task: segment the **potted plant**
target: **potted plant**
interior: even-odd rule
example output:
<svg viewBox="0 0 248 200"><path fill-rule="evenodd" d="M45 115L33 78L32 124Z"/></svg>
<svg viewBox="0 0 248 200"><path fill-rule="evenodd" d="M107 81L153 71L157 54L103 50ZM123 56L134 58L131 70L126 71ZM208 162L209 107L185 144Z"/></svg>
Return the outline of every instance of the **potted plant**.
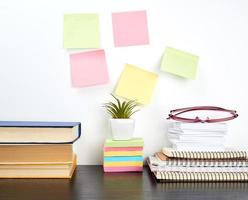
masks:
<svg viewBox="0 0 248 200"><path fill-rule="evenodd" d="M109 102L105 104L104 105L107 111L112 117L112 119L110 119L110 125L111 127L113 140L128 140L132 138L134 132L135 124L135 120L130 118L130 117L139 110L135 109L140 105L134 100L121 101L118 98L111 94L112 96L115 100L114 102Z"/></svg>

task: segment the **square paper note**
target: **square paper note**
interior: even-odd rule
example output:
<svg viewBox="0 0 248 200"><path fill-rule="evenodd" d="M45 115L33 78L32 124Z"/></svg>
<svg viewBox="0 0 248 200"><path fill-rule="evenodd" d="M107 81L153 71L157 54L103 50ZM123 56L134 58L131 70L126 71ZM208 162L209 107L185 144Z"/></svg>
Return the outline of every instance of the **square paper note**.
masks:
<svg viewBox="0 0 248 200"><path fill-rule="evenodd" d="M186 78L191 79L195 79L196 77L197 68L199 57L195 55L179 50L173 48L167 47L164 54L161 65L161 70L167 72Z"/></svg>
<svg viewBox="0 0 248 200"><path fill-rule="evenodd" d="M64 48L97 48L100 46L99 43L100 38L99 29L99 16L96 14L68 14L64 15Z"/></svg>
<svg viewBox="0 0 248 200"><path fill-rule="evenodd" d="M130 65L127 64L124 69L122 73L119 81L116 88L115 93L115 94L123 97L128 99L135 100L142 104L147 104L150 102L153 92L154 89L157 82L158 75L154 73L150 72L134 66Z"/></svg>
<svg viewBox="0 0 248 200"><path fill-rule="evenodd" d="M141 45L145 44L149 44L149 40L147 24L147 18L146 11L136 11L134 12L130 12L112 13L113 32L114 36L114 42L116 47L121 46Z"/></svg>
<svg viewBox="0 0 248 200"><path fill-rule="evenodd" d="M99 50L95 51L86 52L71 54L70 57L71 70L72 82L72 86L75 87L84 87L102 84L107 83L109 79L107 67L104 50Z"/></svg>

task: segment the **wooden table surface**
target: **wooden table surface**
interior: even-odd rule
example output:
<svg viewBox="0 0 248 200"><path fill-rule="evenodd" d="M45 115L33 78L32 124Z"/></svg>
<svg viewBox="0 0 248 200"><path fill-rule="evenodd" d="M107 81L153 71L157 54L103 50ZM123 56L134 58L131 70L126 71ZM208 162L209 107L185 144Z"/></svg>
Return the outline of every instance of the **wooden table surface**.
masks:
<svg viewBox="0 0 248 200"><path fill-rule="evenodd" d="M248 183L166 183L168 184L162 183L158 184L151 175L148 168L144 169L143 173L103 173L102 166L78 166L75 175L71 180L63 179L0 179L0 200L48 200L52 199L61 200L77 200L81 199L90 200L100 199L113 200L129 199L127 200L145 199L149 200L151 199L158 200L162 199L171 200L237 200L243 200L248 199Z"/></svg>

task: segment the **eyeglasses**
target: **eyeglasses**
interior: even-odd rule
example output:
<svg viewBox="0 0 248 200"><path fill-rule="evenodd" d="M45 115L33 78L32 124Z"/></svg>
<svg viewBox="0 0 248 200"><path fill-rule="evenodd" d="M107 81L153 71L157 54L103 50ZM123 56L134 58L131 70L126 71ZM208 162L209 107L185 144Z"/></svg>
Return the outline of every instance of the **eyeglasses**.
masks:
<svg viewBox="0 0 248 200"><path fill-rule="evenodd" d="M178 121L190 123L195 123L199 122L204 123L213 123L222 122L234 119L238 117L238 115L236 111L234 110L230 110L219 107L211 106L198 106L194 107L191 107L183 108L172 110L170 112L167 119L172 119ZM187 112L197 111L201 111L202 110L215 111L222 112L226 112L230 114L232 116L221 118L211 119L208 117L205 119L200 119L198 116L194 118L189 118L181 117L177 116Z"/></svg>

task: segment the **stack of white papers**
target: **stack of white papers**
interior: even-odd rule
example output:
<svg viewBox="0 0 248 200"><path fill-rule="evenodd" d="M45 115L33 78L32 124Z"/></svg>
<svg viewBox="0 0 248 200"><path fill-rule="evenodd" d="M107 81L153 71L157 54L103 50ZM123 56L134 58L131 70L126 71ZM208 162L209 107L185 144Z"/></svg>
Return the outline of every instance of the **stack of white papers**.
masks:
<svg viewBox="0 0 248 200"><path fill-rule="evenodd" d="M221 151L225 149L224 142L225 144L225 137L227 133L227 124L223 123L189 123L177 122L173 122L169 124L168 131L168 136L169 140L172 144L172 145L175 150L184 151Z"/></svg>

